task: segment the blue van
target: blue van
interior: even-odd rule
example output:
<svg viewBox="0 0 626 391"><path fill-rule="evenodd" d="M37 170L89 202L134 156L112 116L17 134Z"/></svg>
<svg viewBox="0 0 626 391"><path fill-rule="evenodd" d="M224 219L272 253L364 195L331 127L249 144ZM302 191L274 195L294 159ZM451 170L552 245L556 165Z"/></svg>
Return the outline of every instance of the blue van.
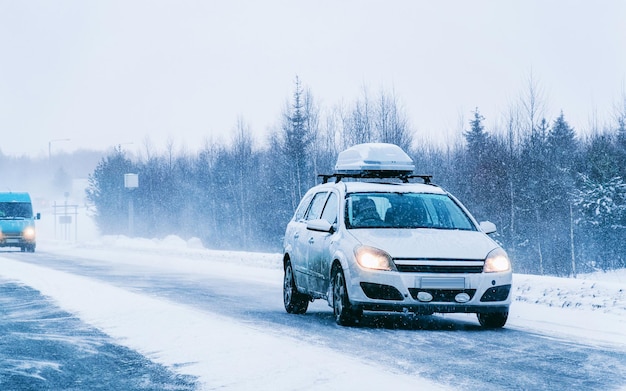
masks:
<svg viewBox="0 0 626 391"><path fill-rule="evenodd" d="M35 220L40 219L40 214L33 215L31 199L29 193L22 193L6 192L0 194L0 247L19 247L22 252L34 252L36 247L36 243Z"/></svg>

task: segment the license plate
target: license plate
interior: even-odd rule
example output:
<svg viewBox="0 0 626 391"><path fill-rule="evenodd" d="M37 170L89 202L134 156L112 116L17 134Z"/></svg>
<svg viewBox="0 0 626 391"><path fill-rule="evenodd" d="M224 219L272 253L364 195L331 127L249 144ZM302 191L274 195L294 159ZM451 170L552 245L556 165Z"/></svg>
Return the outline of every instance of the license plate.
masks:
<svg viewBox="0 0 626 391"><path fill-rule="evenodd" d="M6 243L19 243L19 239L6 239Z"/></svg>
<svg viewBox="0 0 626 391"><path fill-rule="evenodd" d="M427 289L465 289L465 277L443 277L439 278L433 277L424 277L417 280L418 288Z"/></svg>

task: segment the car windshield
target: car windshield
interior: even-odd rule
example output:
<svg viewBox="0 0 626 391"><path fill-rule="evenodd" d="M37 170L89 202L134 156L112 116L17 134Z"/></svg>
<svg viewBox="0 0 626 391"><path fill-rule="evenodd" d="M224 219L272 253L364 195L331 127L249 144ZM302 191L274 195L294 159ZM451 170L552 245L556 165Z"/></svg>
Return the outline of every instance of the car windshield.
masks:
<svg viewBox="0 0 626 391"><path fill-rule="evenodd" d="M25 218L29 218L33 217L32 208L31 204L26 202L0 202L0 219Z"/></svg>
<svg viewBox="0 0 626 391"><path fill-rule="evenodd" d="M346 203L346 228L400 228L405 229L426 228L460 230L476 230L475 226L466 214L453 199L444 194L406 193L352 193L347 196Z"/></svg>

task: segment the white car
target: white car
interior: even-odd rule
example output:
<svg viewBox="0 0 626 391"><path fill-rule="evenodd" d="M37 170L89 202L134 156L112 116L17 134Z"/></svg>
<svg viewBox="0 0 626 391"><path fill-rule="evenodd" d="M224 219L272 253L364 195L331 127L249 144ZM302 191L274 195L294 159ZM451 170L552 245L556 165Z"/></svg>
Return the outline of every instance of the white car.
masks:
<svg viewBox="0 0 626 391"><path fill-rule="evenodd" d="M309 302L318 299L325 299L333 309L336 322L341 325L351 325L358 322L364 311L407 311L419 314L446 313L476 313L481 326L497 329L505 325L509 311L512 276L511 263L505 251L488 235L495 232L495 224L488 222L477 223L466 208L448 192L430 182L430 176L415 176L412 160L398 147L392 144L370 143L355 146L340 153L334 173L322 176L324 183L311 188L303 198L287 227L284 242L284 306L288 313L304 314ZM420 183L411 180L420 177Z"/></svg>

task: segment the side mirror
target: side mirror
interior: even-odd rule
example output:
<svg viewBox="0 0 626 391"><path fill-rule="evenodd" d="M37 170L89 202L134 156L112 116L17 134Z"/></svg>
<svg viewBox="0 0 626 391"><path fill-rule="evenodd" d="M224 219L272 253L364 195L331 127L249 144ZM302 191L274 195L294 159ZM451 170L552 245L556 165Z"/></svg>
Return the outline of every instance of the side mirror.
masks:
<svg viewBox="0 0 626 391"><path fill-rule="evenodd" d="M36 220L40 220L41 216L40 212L39 214L38 212L35 217Z"/></svg>
<svg viewBox="0 0 626 391"><path fill-rule="evenodd" d="M484 221L479 223L480 229L486 234L491 234L496 232L496 225L493 223L488 221Z"/></svg>
<svg viewBox="0 0 626 391"><path fill-rule="evenodd" d="M324 219L314 219L316 220L311 220L307 222L307 229L309 230L322 232L333 233L334 229L331 223Z"/></svg>

